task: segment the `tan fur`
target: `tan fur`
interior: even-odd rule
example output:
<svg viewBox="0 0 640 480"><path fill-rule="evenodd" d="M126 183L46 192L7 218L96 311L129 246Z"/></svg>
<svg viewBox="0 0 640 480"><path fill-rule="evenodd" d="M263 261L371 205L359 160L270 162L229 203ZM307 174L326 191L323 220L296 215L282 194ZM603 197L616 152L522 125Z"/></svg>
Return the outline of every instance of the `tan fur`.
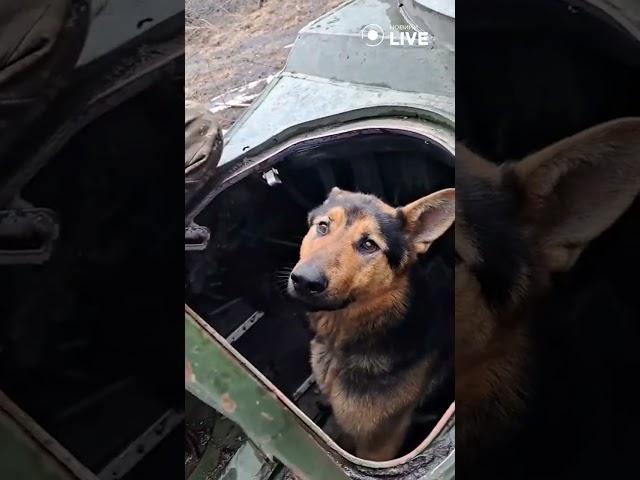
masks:
<svg viewBox="0 0 640 480"><path fill-rule="evenodd" d="M591 128L554 144L534 154L513 167L514 174L523 181L527 197L525 217L534 228L546 268L553 272L566 271L572 268L587 244L611 226L628 208L640 191L640 119L628 118L613 121Z"/></svg>
<svg viewBox="0 0 640 480"><path fill-rule="evenodd" d="M455 216L455 189L444 189L417 200L401 208L407 224L407 230L413 234L414 250L417 254L425 253L433 241L441 236L451 225Z"/></svg>
<svg viewBox="0 0 640 480"><path fill-rule="evenodd" d="M351 226L346 226L346 216L342 208L333 208L326 217L319 217L316 222L330 220L330 234L319 238L312 227L302 241L300 252L300 263L312 258L325 266L326 275L330 278L329 291L329 296L358 296L363 299L377 297L393 289L396 276L384 258L380 256L362 267L358 257L352 246L365 232L382 248L386 246L375 221L366 217L355 221Z"/></svg>
<svg viewBox="0 0 640 480"><path fill-rule="evenodd" d="M319 387L332 406L336 422L355 444L355 454L362 458L381 461L394 458L404 439L412 412L426 386L427 367L426 363L405 374L404 385L393 398L381 397L375 394L365 397L348 395L348 388L337 380L336 376L344 360L338 351L346 342L367 331L374 332L383 327L385 322L389 322L388 311L394 311L401 315L404 310L408 279L400 276L386 288L372 288L366 297L341 310L310 313L310 320L316 335L311 344L311 358L312 370ZM357 360L369 370L384 374L386 362L363 357Z"/></svg>
<svg viewBox="0 0 640 480"><path fill-rule="evenodd" d="M330 402L337 423L343 431L349 435L354 442L356 455L362 458L380 461L389 460L395 457L404 439L410 423L411 414L423 394L428 376L429 365L426 361L417 365L411 370L405 373L396 395L383 397L374 393L366 396L349 394L349 389L339 381L337 374L341 367L342 359L336 354L331 337L327 343L317 337L311 344L311 362L314 376L322 392ZM374 362L364 357L358 360L363 366L377 373L384 374L386 364L378 359Z"/></svg>
<svg viewBox="0 0 640 480"><path fill-rule="evenodd" d="M366 331L374 331L385 325L381 323L390 321L382 313L392 311L396 312L399 316L403 314L406 308L405 301L409 280L405 277L400 277L389 287L384 289L380 288L372 291L366 298L352 304L345 308L335 311L316 312L309 314L312 325L317 335L329 342L332 347L342 347L345 342Z"/></svg>

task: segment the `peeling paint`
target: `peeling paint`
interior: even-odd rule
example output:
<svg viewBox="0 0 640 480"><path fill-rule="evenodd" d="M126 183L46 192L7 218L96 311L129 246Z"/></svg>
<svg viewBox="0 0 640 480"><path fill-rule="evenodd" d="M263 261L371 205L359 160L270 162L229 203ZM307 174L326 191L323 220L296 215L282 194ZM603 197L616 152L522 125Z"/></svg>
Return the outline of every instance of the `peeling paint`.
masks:
<svg viewBox="0 0 640 480"><path fill-rule="evenodd" d="M196 382L196 378L191 366L190 362L186 359L185 360L185 382L190 383L194 383Z"/></svg>
<svg viewBox="0 0 640 480"><path fill-rule="evenodd" d="M220 399L220 403L223 410L228 413L233 413L236 409L236 404L227 392L226 394L221 395Z"/></svg>
<svg viewBox="0 0 640 480"><path fill-rule="evenodd" d="M269 421L273 421L274 419L274 417L269 414L265 412L261 412L261 416L267 420Z"/></svg>

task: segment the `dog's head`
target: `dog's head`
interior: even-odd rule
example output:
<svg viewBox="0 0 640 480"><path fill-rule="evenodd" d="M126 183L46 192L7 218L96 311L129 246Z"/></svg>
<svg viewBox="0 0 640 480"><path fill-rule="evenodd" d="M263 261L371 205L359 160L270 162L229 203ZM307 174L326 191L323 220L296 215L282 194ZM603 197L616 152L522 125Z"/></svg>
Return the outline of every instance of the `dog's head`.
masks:
<svg viewBox="0 0 640 480"><path fill-rule="evenodd" d="M301 244L299 261L291 272L288 284L288 293L304 303L311 311L337 310L352 304L390 294L402 285L401 281L420 254L426 252L430 245L450 227L454 220L455 211L454 189L441 190L402 207L394 208L374 196L360 193L355 193L333 188L324 203L308 214L309 230Z"/></svg>
<svg viewBox="0 0 640 480"><path fill-rule="evenodd" d="M613 224L629 207L640 191L640 119L621 119L597 126L552 145L520 161L496 166L458 145L456 153L456 186L458 193L456 208L456 355L456 397L463 408L493 395L505 385L511 385L513 398L497 400L503 413L513 413L517 403L523 392L521 368L527 361L525 324L531 303L550 286L553 275L571 270L586 247Z"/></svg>

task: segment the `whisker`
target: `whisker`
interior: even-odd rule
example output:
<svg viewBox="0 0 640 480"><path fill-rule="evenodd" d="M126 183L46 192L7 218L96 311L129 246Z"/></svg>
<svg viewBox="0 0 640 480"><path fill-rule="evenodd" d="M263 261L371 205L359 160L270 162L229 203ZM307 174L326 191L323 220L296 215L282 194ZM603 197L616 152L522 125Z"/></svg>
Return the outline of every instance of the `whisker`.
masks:
<svg viewBox="0 0 640 480"><path fill-rule="evenodd" d="M274 275L279 276L287 276L291 273L293 269L289 270L283 271L280 271L274 272Z"/></svg>
<svg viewBox="0 0 640 480"><path fill-rule="evenodd" d="M274 272L274 273L275 276L286 277L284 276L288 277L291 273L293 269L294 268L289 268L287 269L282 269Z"/></svg>
<svg viewBox="0 0 640 480"><path fill-rule="evenodd" d="M276 283L275 285L282 294L287 294L288 286L287 284L283 283Z"/></svg>

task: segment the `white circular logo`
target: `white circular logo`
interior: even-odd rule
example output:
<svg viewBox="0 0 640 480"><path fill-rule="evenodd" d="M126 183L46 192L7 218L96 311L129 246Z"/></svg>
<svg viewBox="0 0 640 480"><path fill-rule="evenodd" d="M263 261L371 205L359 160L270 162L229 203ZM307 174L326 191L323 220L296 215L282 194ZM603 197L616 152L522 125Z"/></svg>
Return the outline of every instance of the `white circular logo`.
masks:
<svg viewBox="0 0 640 480"><path fill-rule="evenodd" d="M364 27L361 32L361 36L366 42L367 46L375 46L379 45L383 42L385 34L383 29L379 25L373 24L369 24Z"/></svg>

